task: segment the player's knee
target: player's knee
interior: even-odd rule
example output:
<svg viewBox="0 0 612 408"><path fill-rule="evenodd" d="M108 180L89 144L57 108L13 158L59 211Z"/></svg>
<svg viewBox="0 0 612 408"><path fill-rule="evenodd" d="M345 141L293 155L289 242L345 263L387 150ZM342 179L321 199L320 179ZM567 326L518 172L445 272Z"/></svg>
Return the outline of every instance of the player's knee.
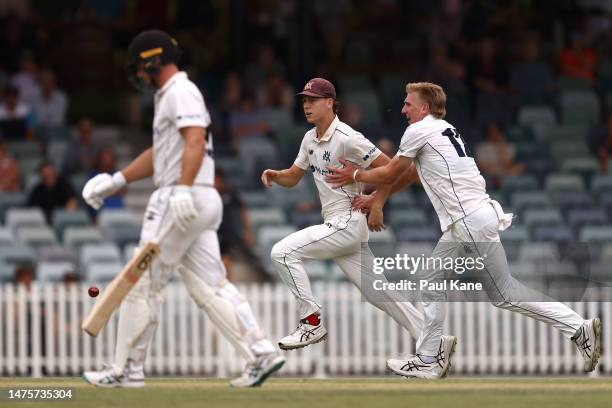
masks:
<svg viewBox="0 0 612 408"><path fill-rule="evenodd" d="M280 241L273 246L270 256L271 256L272 260L281 263L283 263L287 253L287 251L282 241Z"/></svg>

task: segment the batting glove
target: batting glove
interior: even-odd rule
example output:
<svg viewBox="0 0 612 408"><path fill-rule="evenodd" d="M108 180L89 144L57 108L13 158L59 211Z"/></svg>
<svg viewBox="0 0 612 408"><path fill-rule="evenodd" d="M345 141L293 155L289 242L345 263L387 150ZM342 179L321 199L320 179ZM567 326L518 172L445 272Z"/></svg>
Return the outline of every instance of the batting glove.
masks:
<svg viewBox="0 0 612 408"><path fill-rule="evenodd" d="M86 203L97 210L102 206L105 198L113 194L126 185L126 180L123 174L119 171L111 175L107 173L98 174L87 182L83 188L82 195Z"/></svg>
<svg viewBox="0 0 612 408"><path fill-rule="evenodd" d="M198 215L196 211L191 193L191 189L190 186L184 185L180 185L175 187L173 195L170 199L170 214L175 225L182 231L186 231L190 222L194 220Z"/></svg>

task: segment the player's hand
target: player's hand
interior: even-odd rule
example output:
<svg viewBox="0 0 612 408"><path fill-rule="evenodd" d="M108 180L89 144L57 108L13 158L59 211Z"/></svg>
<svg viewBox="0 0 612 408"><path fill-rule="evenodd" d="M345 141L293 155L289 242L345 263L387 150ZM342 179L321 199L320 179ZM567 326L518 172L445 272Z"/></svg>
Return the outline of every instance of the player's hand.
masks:
<svg viewBox="0 0 612 408"><path fill-rule="evenodd" d="M374 206L370 210L368 217L368 226L371 231L375 231L377 232L386 229L386 227L383 222L384 218L382 207Z"/></svg>
<svg viewBox="0 0 612 408"><path fill-rule="evenodd" d="M272 186L272 181L278 176L280 172L276 170L269 169L265 169L267 170L264 170L261 176L262 183L263 183L265 187L269 187L268 188Z"/></svg>
<svg viewBox="0 0 612 408"><path fill-rule="evenodd" d="M82 192L82 195L86 203L97 210L102 206L104 199L118 191L126 185L126 180L122 173L119 171L111 175L107 173L99 174L89 180L85 185Z"/></svg>
<svg viewBox="0 0 612 408"><path fill-rule="evenodd" d="M182 232L186 231L189 225L198 215L194 205L190 186L184 185L179 185L175 187L174 192L170 200L170 214L173 222Z"/></svg>
<svg viewBox="0 0 612 408"><path fill-rule="evenodd" d="M338 188L350 184L354 183L353 175L357 167L348 161L344 159L339 160L343 167L326 166L326 168L329 172L326 176L326 181L332 185L332 188Z"/></svg>
<svg viewBox="0 0 612 408"><path fill-rule="evenodd" d="M361 210L361 212L365 213L369 213L371 209L374 202L374 193L369 195L362 195L354 197L352 201L352 207L357 210Z"/></svg>

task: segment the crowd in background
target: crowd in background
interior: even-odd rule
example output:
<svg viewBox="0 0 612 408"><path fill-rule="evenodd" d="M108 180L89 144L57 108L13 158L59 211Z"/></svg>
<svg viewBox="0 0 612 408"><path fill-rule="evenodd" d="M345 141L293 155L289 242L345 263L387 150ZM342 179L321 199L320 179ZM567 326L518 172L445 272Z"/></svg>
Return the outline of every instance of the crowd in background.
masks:
<svg viewBox="0 0 612 408"><path fill-rule="evenodd" d="M499 187L504 176L521 174L531 170L507 133L521 107L546 105L558 112L561 84L572 83L595 92L603 108L585 136L602 172L606 172L612 143L612 109L605 97L612 91L612 8L609 2L593 0L548 2L520 1L443 0L424 2L406 2L397 0L283 1L114 1L46 2L32 0L0 11L0 173L0 192L26 191L29 205L41 207L49 218L54 208L77 208L79 192L67 180L74 173L92 174L115 171L118 165L114 147L97 144L91 137L96 120L150 126L149 122L125 119L119 102L106 112L108 101L137 100L138 110L151 111L151 95L137 96L130 92L122 69L129 40L142 29L156 27L170 31L184 50L182 66L203 91L211 114L216 157L239 157L247 176L242 185L227 173L222 190L234 222L246 223L235 189L261 189L257 179L262 168L287 166L292 163L305 127L300 100L294 96L309 78L322 75L336 84L341 105L340 118L375 142L389 155L393 155L407 122L400 113L405 93L404 86L409 81L431 81L442 85L448 94L447 117L462 132L491 188ZM22 163L10 154L7 143L27 140L38 144L41 156L50 159L48 145L58 132L69 142L68 156L60 169L47 159L37 164L38 182L28 186ZM106 205L122 207L121 192ZM244 239L247 248L254 242L249 232ZM287 137L287 129L296 130Z"/></svg>

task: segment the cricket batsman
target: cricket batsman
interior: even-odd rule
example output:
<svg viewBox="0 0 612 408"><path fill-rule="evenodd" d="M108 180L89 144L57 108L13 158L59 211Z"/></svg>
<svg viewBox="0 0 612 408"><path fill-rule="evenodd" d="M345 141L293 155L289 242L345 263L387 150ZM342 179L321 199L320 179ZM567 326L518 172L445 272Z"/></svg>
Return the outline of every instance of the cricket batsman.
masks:
<svg viewBox="0 0 612 408"><path fill-rule="evenodd" d="M422 329L422 313L411 304L400 299L385 291L376 294L363 290L363 286L370 286L374 280L384 278L373 273L371 251L367 244L369 236L368 228L379 231L383 226L382 206L371 210L368 218L359 210L352 210L352 200L360 195L360 187L355 183L336 189L325 179L328 166L339 164L339 160L344 157L361 168L379 168L391 160L360 133L341 121L336 114L337 108L336 91L332 83L322 78L314 78L308 82L300 93L307 122L315 126L304 135L297 158L290 168L282 170L266 169L261 176L263 184L269 188L273 182L287 188L295 186L307 171L312 171L322 205L323 224L311 226L288 236L273 246L271 256L282 279L295 297L298 304L299 320L296 330L279 341L280 349L298 349L324 340L327 335L322 316L321 307L312 292L308 276L303 263L307 259L333 259L352 283L360 289L369 302L389 315L417 339ZM443 378L448 371L456 342L455 336L441 336L436 347L437 361ZM398 178L397 185L405 186L418 178L414 168L407 168ZM393 191L396 186L382 187Z"/></svg>
<svg viewBox="0 0 612 408"><path fill-rule="evenodd" d="M242 376L230 382L233 387L251 387L261 385L269 375L281 368L285 361L262 331L246 299L226 277L226 271L221 260L217 231L222 218L222 201L214 185L213 139L208 129L211 119L202 95L197 87L177 65L180 50L175 40L161 30L147 30L134 37L128 49L128 69L130 82L140 89L151 87L156 88L152 145L124 169L113 174L100 174L88 181L83 190L84 200L95 209L100 208L105 198L113 194L128 183L152 176L157 189L151 196L144 217L140 240L141 246L150 241L169 223L174 224L169 234L160 243L160 256L142 276L121 304L114 361L111 365L100 371L86 371L82 377L91 384L102 387L144 387L143 364L150 344L158 324L164 288L173 274L178 272L188 292L199 308L206 312L217 328L247 362Z"/></svg>
<svg viewBox="0 0 612 408"><path fill-rule="evenodd" d="M486 184L465 142L455 127L444 120L446 96L442 88L434 83L408 83L402 113L409 121L396 156L386 165L369 170L360 169L346 160L340 160L346 166L330 166L326 180L342 190L358 182L371 183L380 186L394 182L404 171L415 165L424 188L439 217L442 236L430 257L439 259L465 257L474 254L484 259L484 268L479 274L488 298L494 306L509 310L552 325L575 344L584 359L584 371L589 372L595 370L601 351L601 322L598 317L586 320L566 305L536 293L511 276L506 257L498 232L509 227L512 221L512 214L505 214L497 201L491 199L486 192ZM386 363L394 373L408 377L435 378L441 375L437 361L439 344L446 312L446 292L433 290L423 293L424 307L424 323L417 347L417 356L407 360L391 359ZM445 271L434 271L426 276L435 279L443 275ZM382 189L384 200L388 190Z"/></svg>

